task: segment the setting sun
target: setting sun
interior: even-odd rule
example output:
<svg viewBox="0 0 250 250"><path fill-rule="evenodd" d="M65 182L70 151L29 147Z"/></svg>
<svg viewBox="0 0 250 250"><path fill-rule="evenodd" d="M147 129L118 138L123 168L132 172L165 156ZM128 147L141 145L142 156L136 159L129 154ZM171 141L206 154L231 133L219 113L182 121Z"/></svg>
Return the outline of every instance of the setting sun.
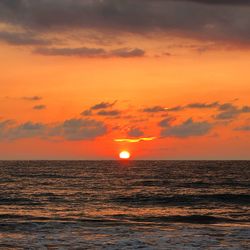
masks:
<svg viewBox="0 0 250 250"><path fill-rule="evenodd" d="M119 155L120 159L129 159L130 157L130 153L127 151L122 151Z"/></svg>

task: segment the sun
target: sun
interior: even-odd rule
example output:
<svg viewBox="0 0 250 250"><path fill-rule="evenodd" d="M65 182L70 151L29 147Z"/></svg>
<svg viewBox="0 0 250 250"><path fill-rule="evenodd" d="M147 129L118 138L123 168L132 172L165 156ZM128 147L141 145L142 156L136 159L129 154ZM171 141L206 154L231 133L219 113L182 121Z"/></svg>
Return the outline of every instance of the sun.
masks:
<svg viewBox="0 0 250 250"><path fill-rule="evenodd" d="M122 153L121 151L119 155L120 159L129 159L130 157L130 153L127 151L122 151Z"/></svg>

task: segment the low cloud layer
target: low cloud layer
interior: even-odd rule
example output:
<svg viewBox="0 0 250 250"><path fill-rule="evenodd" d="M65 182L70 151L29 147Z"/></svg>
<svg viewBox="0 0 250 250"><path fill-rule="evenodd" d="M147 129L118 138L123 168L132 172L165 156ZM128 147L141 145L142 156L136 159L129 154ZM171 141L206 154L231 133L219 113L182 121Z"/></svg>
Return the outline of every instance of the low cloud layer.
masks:
<svg viewBox="0 0 250 250"><path fill-rule="evenodd" d="M212 124L206 121L198 122L193 121L193 119L191 118L178 125L170 126L168 126L161 131L161 136L166 137L178 137L183 138L195 136L201 136L205 135L209 133L213 127Z"/></svg>
<svg viewBox="0 0 250 250"><path fill-rule="evenodd" d="M33 51L34 53L43 55L48 56L74 56L91 58L92 57L101 57L105 58L116 57L126 58L137 57L142 57L145 55L145 51L141 49L136 48L132 49L127 48L123 48L115 50L108 51L102 48L90 48L86 47L76 48L48 48L44 47L42 48L38 48Z"/></svg>
<svg viewBox="0 0 250 250"><path fill-rule="evenodd" d="M13 140L29 138L47 138L47 139L55 137L60 137L65 139L74 141L81 140L89 140L94 139L97 137L105 135L107 133L107 129L106 125L102 122L96 120L82 119L70 119L61 123L54 125L39 123L35 123L30 121L22 124L18 124L15 122L10 120L2 121L0 123L0 140Z"/></svg>
<svg viewBox="0 0 250 250"><path fill-rule="evenodd" d="M107 128L103 122L98 121L94 120L78 119L69 119L71 120L66 120L65 122L58 126L54 127L50 135L56 136L60 136L66 139L67 140L86 140L93 139L102 135L106 134L107 130Z"/></svg>

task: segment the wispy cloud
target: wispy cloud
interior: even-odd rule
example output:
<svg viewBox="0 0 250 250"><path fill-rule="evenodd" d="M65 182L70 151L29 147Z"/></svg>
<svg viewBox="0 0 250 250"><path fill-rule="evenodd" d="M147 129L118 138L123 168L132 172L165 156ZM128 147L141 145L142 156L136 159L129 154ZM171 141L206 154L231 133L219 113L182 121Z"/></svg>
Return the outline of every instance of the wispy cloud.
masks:
<svg viewBox="0 0 250 250"><path fill-rule="evenodd" d="M142 111L146 113L156 113L169 111L167 110L169 109L161 106L154 106L152 107L148 107L143 109Z"/></svg>
<svg viewBox="0 0 250 250"><path fill-rule="evenodd" d="M35 110L43 110L47 108L46 105L36 105L32 108Z"/></svg>
<svg viewBox="0 0 250 250"><path fill-rule="evenodd" d="M34 45L32 46L50 45L51 43L51 42L43 38L37 37L36 36L34 33L26 32L16 32L0 31L0 41L2 41L11 45L22 46L24 46L29 45L27 46Z"/></svg>
<svg viewBox="0 0 250 250"><path fill-rule="evenodd" d="M81 114L83 116L90 116L94 115L105 116L119 116L121 113L121 111L117 110L113 109L115 110L109 109L111 108L118 102L116 101L112 102L101 102L96 104L92 106L88 109L84 110ZM108 109L110 110L107 110Z"/></svg>
<svg viewBox="0 0 250 250"><path fill-rule="evenodd" d="M119 116L121 113L121 111L117 110L102 110L98 112L97 111L97 115L102 116Z"/></svg>
<svg viewBox="0 0 250 250"><path fill-rule="evenodd" d="M114 139L115 142L123 142L132 143L136 143L144 141L151 141L157 139L156 137L147 137L143 138L132 138L128 139L130 138L118 139Z"/></svg>
<svg viewBox="0 0 250 250"><path fill-rule="evenodd" d="M39 101L43 99L41 96L25 96L21 98L24 100L31 101Z"/></svg>
<svg viewBox="0 0 250 250"><path fill-rule="evenodd" d="M234 129L236 131L249 131L250 133L250 125L244 125L246 126L241 126Z"/></svg>
<svg viewBox="0 0 250 250"><path fill-rule="evenodd" d="M118 101L115 101L111 103L109 102L103 102L93 105L90 109L90 110L94 110L105 109L113 107L117 102Z"/></svg>
<svg viewBox="0 0 250 250"><path fill-rule="evenodd" d="M145 51L141 49L137 48L129 49L131 48L122 48L114 50L108 51L102 48L87 48L89 47L72 48L68 47L64 48L54 48L40 47L42 48L38 48L33 51L34 53L39 54L46 56L74 56L91 58L92 57L101 57L105 58L116 57L125 58L138 57L142 57L145 55Z"/></svg>

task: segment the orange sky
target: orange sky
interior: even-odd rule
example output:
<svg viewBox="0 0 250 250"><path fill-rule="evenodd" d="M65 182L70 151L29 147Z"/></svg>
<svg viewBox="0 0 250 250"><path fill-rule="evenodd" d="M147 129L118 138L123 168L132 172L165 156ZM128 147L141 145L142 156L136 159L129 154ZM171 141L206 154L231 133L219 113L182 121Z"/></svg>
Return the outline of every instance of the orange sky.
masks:
<svg viewBox="0 0 250 250"><path fill-rule="evenodd" d="M15 7L5 5L0 12L0 104L0 159L117 159L120 150L130 150L133 159L250 159L249 149L250 143L250 81L249 68L250 52L247 37L243 36L244 25L249 25L247 19L239 28L241 36L238 42L228 36L226 28L218 23L218 29L224 36L195 28L187 32L185 27L178 27L178 32L171 32L159 21L157 30L144 31L141 25L142 34L123 20L119 32L111 24L95 25L99 21L97 13L87 29L85 25L86 20L70 31L63 28L53 27L53 22L57 23L56 16L60 21L60 5L54 19L50 24L53 28L48 30L32 19L26 24L21 18L17 22L6 21L5 11L15 12ZM207 14L207 8L219 8L215 6L184 2L189 8L198 7ZM116 142L115 139L136 139L152 137L153 140L134 142ZM235 13L240 15L243 6L234 6ZM233 25L235 20L229 19L232 29L230 34L238 31ZM231 10L232 6L222 5L226 12ZM69 4L70 0L64 0L61 4ZM46 16L46 2L42 6ZM212 17L207 22L216 23ZM52 43L44 44L43 39ZM102 1L106 3L111 5L111 1ZM64 17L69 21L72 16ZM244 11L250 11L248 5ZM69 25L75 25L72 19ZM177 8L171 3L171 8Z"/></svg>

